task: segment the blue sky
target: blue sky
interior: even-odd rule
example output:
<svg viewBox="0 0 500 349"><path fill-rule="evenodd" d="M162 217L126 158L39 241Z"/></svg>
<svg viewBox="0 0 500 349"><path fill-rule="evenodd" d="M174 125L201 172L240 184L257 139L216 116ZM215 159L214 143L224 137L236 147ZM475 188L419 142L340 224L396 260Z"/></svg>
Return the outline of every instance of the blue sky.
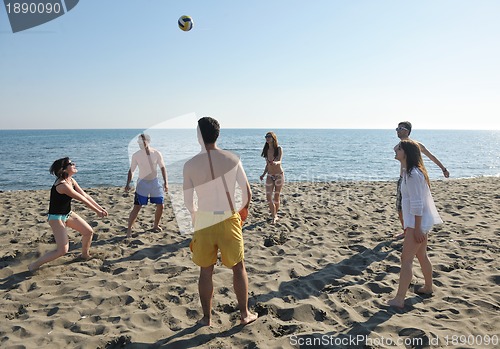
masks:
<svg viewBox="0 0 500 349"><path fill-rule="evenodd" d="M213 116L226 128L394 128L400 120L410 120L418 129L500 129L500 1L421 0L417 1L377 0L256 0L252 1L126 0L84 0L68 13L46 24L13 34L9 25L5 7L0 8L0 129L103 128L149 128L159 124L169 127L192 127L192 118L182 115ZM177 26L177 19L183 14L192 15L195 27L189 32L182 32Z"/></svg>

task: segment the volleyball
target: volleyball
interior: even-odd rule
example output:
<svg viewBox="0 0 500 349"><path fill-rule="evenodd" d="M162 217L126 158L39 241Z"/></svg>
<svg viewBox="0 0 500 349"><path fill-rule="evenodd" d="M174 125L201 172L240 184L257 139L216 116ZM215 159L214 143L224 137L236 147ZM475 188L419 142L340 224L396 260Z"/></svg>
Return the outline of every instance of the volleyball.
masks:
<svg viewBox="0 0 500 349"><path fill-rule="evenodd" d="M179 18L178 23L179 28L184 31L189 31L192 29L193 25L193 21L191 17L189 16L184 15Z"/></svg>

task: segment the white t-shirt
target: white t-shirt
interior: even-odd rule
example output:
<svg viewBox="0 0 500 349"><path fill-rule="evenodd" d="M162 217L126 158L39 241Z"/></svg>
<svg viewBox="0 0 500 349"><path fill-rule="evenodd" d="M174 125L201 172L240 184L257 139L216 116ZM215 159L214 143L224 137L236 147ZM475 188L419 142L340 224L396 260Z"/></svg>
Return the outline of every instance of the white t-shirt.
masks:
<svg viewBox="0 0 500 349"><path fill-rule="evenodd" d="M413 168L410 175L405 171L403 174L403 179L401 184L402 204L402 209L404 224L404 228L415 228L415 216L422 216L421 228L423 232L427 232L431 230L433 225L442 223L443 222L438 213L428 185L422 172L418 168Z"/></svg>

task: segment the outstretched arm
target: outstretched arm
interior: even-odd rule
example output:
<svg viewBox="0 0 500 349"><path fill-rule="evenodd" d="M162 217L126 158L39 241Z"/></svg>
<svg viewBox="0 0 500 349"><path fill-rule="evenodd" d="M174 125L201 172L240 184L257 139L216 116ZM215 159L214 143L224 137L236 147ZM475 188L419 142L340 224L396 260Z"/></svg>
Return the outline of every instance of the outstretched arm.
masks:
<svg viewBox="0 0 500 349"><path fill-rule="evenodd" d="M88 207L97 213L100 217L104 217L108 215L108 212L98 204L97 204L91 196L84 191L74 179L72 179L73 184L75 188L73 188L69 183L65 182L61 186L61 192L83 203Z"/></svg>
<svg viewBox="0 0 500 349"><path fill-rule="evenodd" d="M435 155L434 155L421 143L419 143L420 149L423 154L424 154L439 167L442 171L445 178L447 178L449 177L449 173L447 169L444 166L438 159Z"/></svg>

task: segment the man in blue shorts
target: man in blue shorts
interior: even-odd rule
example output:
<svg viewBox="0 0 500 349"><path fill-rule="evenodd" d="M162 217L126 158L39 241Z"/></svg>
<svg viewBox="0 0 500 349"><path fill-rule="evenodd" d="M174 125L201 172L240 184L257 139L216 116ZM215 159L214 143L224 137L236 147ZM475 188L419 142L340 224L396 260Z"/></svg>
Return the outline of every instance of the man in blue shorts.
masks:
<svg viewBox="0 0 500 349"><path fill-rule="evenodd" d="M149 146L151 140L149 135L145 134L138 135L138 144L140 149L132 155L131 164L128 174L125 189L128 192L131 188L130 184L135 170L139 167L139 173L136 188L134 202L134 206L129 216L127 234L127 238L131 237L132 231L132 227L136 220L139 212L143 205L147 205L148 201L156 205L155 217L154 220L153 231L157 232L162 230L159 224L163 212L164 204L164 196L168 189L168 182L167 173L161 152ZM157 170L159 167L163 178L163 184L159 180Z"/></svg>

